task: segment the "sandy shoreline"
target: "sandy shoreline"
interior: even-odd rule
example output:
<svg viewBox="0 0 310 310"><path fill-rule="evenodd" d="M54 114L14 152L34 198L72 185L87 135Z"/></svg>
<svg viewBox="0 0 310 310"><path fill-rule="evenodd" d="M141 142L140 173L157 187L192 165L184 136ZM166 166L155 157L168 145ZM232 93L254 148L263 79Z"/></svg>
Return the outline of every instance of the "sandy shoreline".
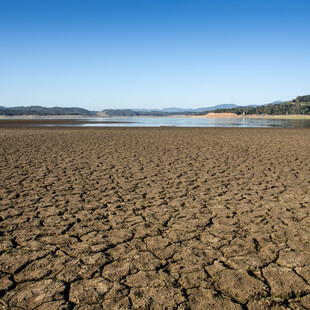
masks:
<svg viewBox="0 0 310 310"><path fill-rule="evenodd" d="M31 309L164 309L287 309L308 309L310 302L310 233L309 229L310 195L309 177L310 167L310 140L309 129L167 128L7 128L0 128L0 166L2 178L0 192L1 239L0 257L1 307Z"/></svg>

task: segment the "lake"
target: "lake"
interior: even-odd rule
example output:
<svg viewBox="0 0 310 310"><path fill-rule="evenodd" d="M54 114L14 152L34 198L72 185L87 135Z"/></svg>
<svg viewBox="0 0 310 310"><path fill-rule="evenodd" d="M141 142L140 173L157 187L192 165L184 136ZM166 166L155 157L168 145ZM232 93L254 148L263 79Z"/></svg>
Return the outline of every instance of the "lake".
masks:
<svg viewBox="0 0 310 310"><path fill-rule="evenodd" d="M87 123L77 125L75 126L92 127L94 126L99 127L159 127L163 126L188 127L254 127L277 128L310 128L310 119L262 119L238 118L234 119L226 118L201 118L179 117L157 117L153 118L147 117L131 117L125 118L101 118L91 119L87 118Z"/></svg>

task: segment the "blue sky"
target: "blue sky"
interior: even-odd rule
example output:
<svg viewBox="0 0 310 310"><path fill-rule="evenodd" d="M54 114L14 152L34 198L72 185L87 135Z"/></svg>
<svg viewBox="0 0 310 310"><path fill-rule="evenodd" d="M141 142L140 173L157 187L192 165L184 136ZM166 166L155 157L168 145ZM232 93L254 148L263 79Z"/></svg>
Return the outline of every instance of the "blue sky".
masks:
<svg viewBox="0 0 310 310"><path fill-rule="evenodd" d="M77 106L95 110L110 108L126 108L203 107L226 103L234 103L239 105L262 104L278 100L286 100L310 93L310 0L303 0L234 0L185 0L97 0L0 0L0 106L32 105L53 106Z"/></svg>

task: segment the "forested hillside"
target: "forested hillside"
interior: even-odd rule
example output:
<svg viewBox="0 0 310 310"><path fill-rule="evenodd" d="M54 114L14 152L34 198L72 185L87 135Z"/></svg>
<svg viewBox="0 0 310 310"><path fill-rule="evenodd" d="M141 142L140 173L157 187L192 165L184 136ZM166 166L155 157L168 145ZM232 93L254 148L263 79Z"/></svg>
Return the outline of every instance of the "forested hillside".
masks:
<svg viewBox="0 0 310 310"><path fill-rule="evenodd" d="M0 107L0 115L9 116L33 115L43 116L52 115L82 115L89 116L96 115L96 112L90 111L82 108L72 107L64 108L60 107L56 107L48 108L40 106L31 106L27 107L21 106L23 107L9 107L11 108Z"/></svg>
<svg viewBox="0 0 310 310"><path fill-rule="evenodd" d="M243 113L252 115L254 114L258 115L262 114L273 115L290 115L295 114L306 115L310 115L310 94L305 96L299 96L294 99L293 100L277 104L270 104L261 106L253 107L247 106L249 107L238 107L230 109L218 109L213 112L220 113L235 113L238 115L244 114Z"/></svg>

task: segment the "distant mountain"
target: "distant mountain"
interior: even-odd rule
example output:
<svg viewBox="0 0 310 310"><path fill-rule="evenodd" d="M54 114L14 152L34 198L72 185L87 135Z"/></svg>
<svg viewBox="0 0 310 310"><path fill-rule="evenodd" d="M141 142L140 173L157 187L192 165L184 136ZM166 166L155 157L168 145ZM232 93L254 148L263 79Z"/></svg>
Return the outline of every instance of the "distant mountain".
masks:
<svg viewBox="0 0 310 310"><path fill-rule="evenodd" d="M26 106L22 106L18 107L9 107L11 108L1 107L0 110L0 115L11 116L34 115L42 116L53 115L57 116L58 115L76 115L91 116L96 115L96 112L90 111L82 108L72 107L65 107L67 108L59 107L54 107L50 108L39 106L32 106L24 107Z"/></svg>
<svg viewBox="0 0 310 310"><path fill-rule="evenodd" d="M173 107L161 109L132 109L133 111L142 112L163 112L172 113L174 112L179 113L186 112L191 112L195 113L196 112L209 111L222 108L233 108L238 106L234 104L221 104L223 105L218 105L210 107L204 107L193 109L181 108Z"/></svg>
<svg viewBox="0 0 310 310"><path fill-rule="evenodd" d="M152 109L148 109L140 108L141 109L137 108L139 109L131 109L132 111L139 112L160 112L163 110L159 109L155 109L157 108Z"/></svg>
<svg viewBox="0 0 310 310"><path fill-rule="evenodd" d="M233 104L220 104L222 105L218 105L211 107L205 107L196 109L195 108L193 112L198 112L209 111L219 109L225 109L237 107L237 105Z"/></svg>
<svg viewBox="0 0 310 310"><path fill-rule="evenodd" d="M276 101L272 102L265 105L272 104L279 104L284 102L286 101Z"/></svg>
<svg viewBox="0 0 310 310"><path fill-rule="evenodd" d="M176 113L185 112L193 112L193 109L188 109L182 108L172 107L170 108L165 108L160 110L163 112L178 112Z"/></svg>
<svg viewBox="0 0 310 310"><path fill-rule="evenodd" d="M264 106L278 104L285 102L286 101L274 101L274 102L258 105L248 105L245 107L255 107Z"/></svg>

